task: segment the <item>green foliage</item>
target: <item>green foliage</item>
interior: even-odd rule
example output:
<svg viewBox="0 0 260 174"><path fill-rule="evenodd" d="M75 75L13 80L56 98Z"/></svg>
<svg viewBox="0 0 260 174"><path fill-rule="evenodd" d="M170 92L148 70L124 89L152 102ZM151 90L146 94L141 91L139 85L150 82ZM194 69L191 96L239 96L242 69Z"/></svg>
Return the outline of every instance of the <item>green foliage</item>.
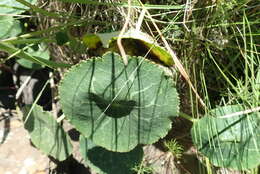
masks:
<svg viewBox="0 0 260 174"><path fill-rule="evenodd" d="M71 145L69 136L65 132L60 124L56 122L51 113L43 111L41 106L35 105L32 109L31 107L33 106L29 105L24 108L24 126L30 134L31 140L34 145L46 154L51 156L60 161L65 160L72 152L72 145Z"/></svg>
<svg viewBox="0 0 260 174"><path fill-rule="evenodd" d="M69 120L71 124L75 126L84 136L91 139L95 144L106 148L113 151L124 152L129 151L139 144L150 144L165 136L171 127L171 122L169 117L178 115L179 105L179 100L174 84L170 78L166 76L164 70L157 65L142 58L129 57L129 62L127 66L124 65L120 56L114 53L107 53L101 58L95 58L82 62L71 68L64 78L59 88L62 107L63 112Z"/></svg>
<svg viewBox="0 0 260 174"><path fill-rule="evenodd" d="M159 46L153 38L147 34L135 29L131 29L124 33L122 37L122 44L127 54L133 56L141 56L154 60L154 61L162 63L167 66L172 66L173 64L173 60L171 56L163 47ZM93 51L98 52L100 52L100 56L101 55L108 51L111 51L119 53L118 44L117 46L117 41L120 32L110 32L112 33L92 34L88 34L84 35L82 39L86 46Z"/></svg>
<svg viewBox="0 0 260 174"><path fill-rule="evenodd" d="M57 32L55 35L55 38L57 42L57 44L61 46L62 45L63 45L69 41L69 37L66 31L59 31L61 32Z"/></svg>
<svg viewBox="0 0 260 174"><path fill-rule="evenodd" d="M16 36L22 32L21 26L19 21L14 19L12 16L0 16L0 39L5 39L11 37Z"/></svg>
<svg viewBox="0 0 260 174"><path fill-rule="evenodd" d="M255 87L256 94L258 97L260 102L260 67L259 65L258 71L256 75L255 84L254 89Z"/></svg>
<svg viewBox="0 0 260 174"><path fill-rule="evenodd" d="M150 166L145 165L143 162L139 164L135 166L134 166L132 170L138 174L153 174L154 173L154 169Z"/></svg>
<svg viewBox="0 0 260 174"><path fill-rule="evenodd" d="M83 53L85 53L87 48L86 47L81 40L75 37L71 36L70 35L68 44L70 48L72 51L72 52L77 53L85 54Z"/></svg>
<svg viewBox="0 0 260 174"><path fill-rule="evenodd" d="M15 57L20 58L17 62L25 67L36 69L46 66L54 69L59 68L70 68L71 64L57 63L50 59L49 52L46 48L45 43L53 42L61 46L68 46L71 53L83 54L88 51L85 57L98 56L82 62L72 67L65 76L59 88L62 110L66 117L81 133L80 144L80 151L87 165L97 172L107 174L153 173L141 163L143 154L140 144L150 144L165 136L171 128L170 116L179 116L179 100L173 80L165 75L164 68L150 61L173 67L173 62L169 53L157 43L155 38L138 30L131 29L122 36L122 44L129 57L129 65L124 65L120 58L117 42L119 31L107 33L91 33L95 27L95 32L117 30L120 24L116 27L96 29L96 24L101 24L100 20L92 23L86 18L78 19L78 13L74 16L60 13L50 12L33 5L37 0L0 0L0 7L0 24L0 50L9 54L8 58ZM195 76L191 78L193 82L199 81L198 92L203 93L208 107L213 109L197 120L184 113L180 114L183 118L187 118L194 123L191 133L193 142L198 150L215 166L244 170L251 169L259 165L260 154L259 150L260 120L259 110L260 92L259 47L258 43L259 39L257 11L258 5L256 1L201 1L180 5L184 1L156 0L150 0L144 5L149 11L167 40L190 70ZM68 137L60 125L49 112L44 112L41 107L36 105L31 112L29 105L25 109L25 128L29 131L33 144L45 153L59 160L64 160L71 154L72 148ZM36 12L43 16L47 16L56 22L61 20L65 22L50 28L22 34L21 21L11 15L22 17L29 6L32 10L32 15ZM109 1L81 0L60 0L65 2L82 3L79 9L84 9L84 4L89 5L88 10L106 7L128 7L127 2L113 3ZM164 144L176 158L180 158L184 149L174 140ZM91 26L86 30L91 32L79 38L72 36L69 30L86 25ZM153 35L157 34L146 13L144 20L146 26L141 25L141 30L146 31L150 30ZM202 112L195 102L191 93L191 109L194 116ZM138 1L132 1L132 10L143 7ZM257 107L253 112L245 113L245 106ZM130 23L134 25L139 9L131 18ZM107 19L103 13L101 18L97 15L95 19ZM212 166L207 165L209 174ZM110 22L103 21L106 27ZM231 104L241 103L241 105L226 105ZM185 89L179 88L182 94Z"/></svg>
<svg viewBox="0 0 260 174"><path fill-rule="evenodd" d="M42 43L43 44L36 44L31 46L24 50L27 54L32 56L36 58L36 59L39 58L49 60L50 58L50 54L48 49L46 45ZM33 69L39 69L44 67L43 65L34 63L31 61L24 59L18 59L17 62L21 65L26 68Z"/></svg>
<svg viewBox="0 0 260 174"><path fill-rule="evenodd" d="M176 140L172 140L164 142L165 147L172 153L172 155L178 159L181 158L183 151L183 147L181 145L180 146Z"/></svg>
<svg viewBox="0 0 260 174"><path fill-rule="evenodd" d="M14 55L19 58L27 60L41 65L47 66L54 69L56 68L63 67L70 67L71 65L63 63L58 63L48 60L44 59L40 57L34 57L20 49L14 47L13 45L5 43L5 42L0 41L0 50L8 53L9 54L14 56Z"/></svg>
<svg viewBox="0 0 260 174"><path fill-rule="evenodd" d="M26 11L27 9L28 11L28 7L25 6L15 0L1 0L0 3L0 12L3 14L20 14ZM38 1L36 0L25 0L31 4L34 4Z"/></svg>
<svg viewBox="0 0 260 174"><path fill-rule="evenodd" d="M80 151L82 156L85 161L91 168L92 169L100 174L131 174L133 173L132 169L135 165L140 163L142 160L143 155L143 151L141 147L139 146L128 152L120 153L122 152L112 152L105 149L97 146L82 136L80 138Z"/></svg>
<svg viewBox="0 0 260 174"><path fill-rule="evenodd" d="M194 123L193 127L191 132L193 141L197 147L200 152L209 158L212 163L217 166L226 167L235 169L239 170L243 170L250 169L256 167L260 164L260 146L259 148L260 140L260 113L258 112L253 113L249 114L244 114L240 112L245 108L240 105L232 105L230 106L220 107L212 110L202 118L198 121ZM237 113L237 115L233 114Z"/></svg>

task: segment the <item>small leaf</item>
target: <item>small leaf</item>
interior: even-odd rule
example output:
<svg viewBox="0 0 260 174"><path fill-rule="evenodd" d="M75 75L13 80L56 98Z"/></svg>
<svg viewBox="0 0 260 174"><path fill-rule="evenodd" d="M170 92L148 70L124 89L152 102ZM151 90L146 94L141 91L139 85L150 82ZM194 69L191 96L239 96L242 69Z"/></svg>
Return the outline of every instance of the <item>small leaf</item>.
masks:
<svg viewBox="0 0 260 174"><path fill-rule="evenodd" d="M171 121L169 117L178 115L179 107L179 98L172 79L166 77L163 69L150 61L140 57L129 57L129 62L126 67L122 61L122 59L118 54L112 53L107 53L102 58L94 58L80 63L72 68L65 76L59 87L62 109L64 113L71 123L78 130L86 137L88 137L97 145L113 151L122 152L130 151L139 144L150 144L165 136L171 127Z"/></svg>
<svg viewBox="0 0 260 174"><path fill-rule="evenodd" d="M72 146L70 142L70 138L69 137L63 129L61 125L57 123L50 112L47 112L43 111L41 106L36 105L30 114L29 113L31 106L26 106L24 109L24 120L26 121L24 124L25 130L26 128L29 133L31 138L32 143L43 152L46 154L51 156L60 161L65 160L72 152Z"/></svg>
<svg viewBox="0 0 260 174"><path fill-rule="evenodd" d="M14 19L12 16L0 16L0 39L5 39L7 38L16 36L22 32L21 26L19 21Z"/></svg>
<svg viewBox="0 0 260 174"><path fill-rule="evenodd" d="M200 152L209 158L212 163L217 166L231 168L239 170L243 170L250 169L256 167L260 164L260 113L258 112L253 113L249 114L242 114L234 116L228 115L245 110L241 105L232 105L211 110L209 114L206 115L193 125L192 132L192 138L194 143L197 147Z"/></svg>
<svg viewBox="0 0 260 174"><path fill-rule="evenodd" d="M61 46L62 45L66 44L69 40L69 37L67 33L65 32L67 31L61 31L55 34L55 38L57 42L57 44Z"/></svg>
<svg viewBox="0 0 260 174"><path fill-rule="evenodd" d="M90 49L95 49L100 46L102 46L101 39L99 38L100 37L94 34L87 34L85 35L84 35L82 39L84 44Z"/></svg>
<svg viewBox="0 0 260 174"><path fill-rule="evenodd" d="M80 151L83 158L88 166L96 172L100 174L133 174L133 167L141 163L143 155L143 151L141 147L139 146L132 150L132 151L124 153L116 152L112 152L105 149L101 147L99 147L93 144L93 143L82 136L80 136Z"/></svg>
<svg viewBox="0 0 260 174"><path fill-rule="evenodd" d="M48 60L50 59L50 54L48 49L46 45L42 43L40 44L36 44L32 46L25 50L25 52L34 57L36 57ZM41 65L25 59L18 59L17 62L21 65L26 68L33 69L40 69L44 67L44 66Z"/></svg>
<svg viewBox="0 0 260 174"><path fill-rule="evenodd" d="M72 66L70 64L60 63L59 63L52 61L40 58L41 57L34 57L27 53L22 50L19 49L14 47L13 45L5 43L5 42L0 41L0 50L4 52L6 52L11 55L14 55L14 53L16 57L28 60L41 65L46 66L47 66L54 69L57 68L67 68Z"/></svg>

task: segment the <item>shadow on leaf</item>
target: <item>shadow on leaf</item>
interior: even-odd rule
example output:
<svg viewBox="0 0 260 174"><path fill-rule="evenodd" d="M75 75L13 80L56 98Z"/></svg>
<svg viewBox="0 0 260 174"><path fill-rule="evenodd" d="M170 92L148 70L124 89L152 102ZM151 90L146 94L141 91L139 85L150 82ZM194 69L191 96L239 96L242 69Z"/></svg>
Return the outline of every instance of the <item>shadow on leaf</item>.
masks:
<svg viewBox="0 0 260 174"><path fill-rule="evenodd" d="M118 100L110 101L112 100L107 100L100 96L93 93L89 93L89 99L95 103L107 116L115 118L120 118L129 115L133 109L136 104L136 102L132 100L127 101L127 100Z"/></svg>

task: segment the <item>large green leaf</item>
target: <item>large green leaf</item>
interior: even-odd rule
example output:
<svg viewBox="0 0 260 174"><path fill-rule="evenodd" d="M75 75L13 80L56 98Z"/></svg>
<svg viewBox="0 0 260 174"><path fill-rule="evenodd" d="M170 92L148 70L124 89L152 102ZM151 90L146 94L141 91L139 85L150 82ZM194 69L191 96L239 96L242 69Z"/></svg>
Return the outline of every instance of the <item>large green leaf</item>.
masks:
<svg viewBox="0 0 260 174"><path fill-rule="evenodd" d="M172 80L164 74L164 70L157 65L143 58L129 57L129 62L127 66L123 65L122 59L118 54L109 52L101 58L94 58L80 63L72 68L65 76L59 88L62 107L63 112L69 120L85 137L89 137L96 145L104 147L109 150L121 152L129 151L139 144L150 144L155 142L160 138L166 135L171 126L170 116L177 116L179 108L179 101L177 93Z"/></svg>
<svg viewBox="0 0 260 174"><path fill-rule="evenodd" d="M36 44L30 47L25 50L26 52L27 53L32 56L35 57L48 60L50 59L50 54L48 49L46 45L42 43L40 44ZM44 67L43 65L39 64L33 62L22 58L23 59L18 59L17 62L21 65L26 68L33 69L39 69Z"/></svg>
<svg viewBox="0 0 260 174"><path fill-rule="evenodd" d="M31 106L26 106L24 109L24 118L25 122L24 125L30 135L32 143L44 153L53 157L56 159L61 161L66 159L72 152L72 145L71 145L69 136L65 133L61 125L57 123L55 119L53 117L50 112L46 112L41 109L43 108L37 105L33 108L33 109L31 113L29 113Z"/></svg>
<svg viewBox="0 0 260 174"><path fill-rule="evenodd" d="M7 39L5 38L16 36L22 32L21 26L19 21L14 19L12 16L0 16L0 39Z"/></svg>
<svg viewBox="0 0 260 174"><path fill-rule="evenodd" d="M88 166L92 169L100 174L133 174L133 167L141 163L143 155L143 151L141 147L139 146L132 150L133 151L123 153L119 152L112 152L105 149L97 146L82 136L80 138L80 151L83 158Z"/></svg>
<svg viewBox="0 0 260 174"><path fill-rule="evenodd" d="M200 152L209 158L212 163L217 166L226 167L235 169L242 170L248 169L256 167L260 164L260 113L258 112L253 113L249 114L244 114L240 113L239 115L233 114L244 110L243 106L237 105L232 105L211 110L211 112L194 124L192 130L192 137L193 141L197 147Z"/></svg>
<svg viewBox="0 0 260 174"><path fill-rule="evenodd" d="M0 12L3 14L20 14L29 9L29 8L23 5L15 0L1 0L0 3ZM36 0L24 0L32 4L34 4L38 1Z"/></svg>

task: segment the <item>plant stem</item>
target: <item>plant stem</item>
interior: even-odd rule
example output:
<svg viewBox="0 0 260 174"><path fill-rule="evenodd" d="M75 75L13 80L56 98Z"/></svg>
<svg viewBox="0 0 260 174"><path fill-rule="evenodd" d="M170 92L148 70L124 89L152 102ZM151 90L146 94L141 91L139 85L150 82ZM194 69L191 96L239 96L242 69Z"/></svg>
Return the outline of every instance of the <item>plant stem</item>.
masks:
<svg viewBox="0 0 260 174"><path fill-rule="evenodd" d="M38 38L26 39L22 39L14 40L4 41L7 43L16 45L17 44L35 44L45 42L45 43L49 43L56 42L56 40L54 39L50 39L46 37L41 37L43 38Z"/></svg>
<svg viewBox="0 0 260 174"><path fill-rule="evenodd" d="M209 159L205 157L206 159L205 158L206 164L207 174L212 174L211 164L210 163Z"/></svg>
<svg viewBox="0 0 260 174"><path fill-rule="evenodd" d="M180 111L179 116L188 120L194 123L195 122L198 120L196 119L191 116L185 113L181 112Z"/></svg>

